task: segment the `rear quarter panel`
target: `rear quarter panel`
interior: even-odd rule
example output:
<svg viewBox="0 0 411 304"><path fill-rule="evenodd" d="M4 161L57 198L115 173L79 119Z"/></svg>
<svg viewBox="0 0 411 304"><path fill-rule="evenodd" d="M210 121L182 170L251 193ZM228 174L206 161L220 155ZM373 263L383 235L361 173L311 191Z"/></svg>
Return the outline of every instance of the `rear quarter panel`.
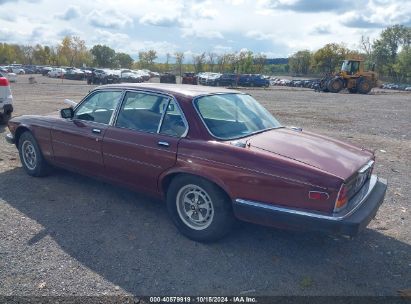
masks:
<svg viewBox="0 0 411 304"><path fill-rule="evenodd" d="M289 207L320 211L328 213L332 212L339 187L342 181L337 177L283 157L274 157L271 153L250 151L246 148L237 147L225 142L182 139L179 144L176 166L166 174L182 172L204 177L218 185L234 200L239 198ZM330 196L327 201L316 201L308 199L308 192L314 190L327 192Z"/></svg>

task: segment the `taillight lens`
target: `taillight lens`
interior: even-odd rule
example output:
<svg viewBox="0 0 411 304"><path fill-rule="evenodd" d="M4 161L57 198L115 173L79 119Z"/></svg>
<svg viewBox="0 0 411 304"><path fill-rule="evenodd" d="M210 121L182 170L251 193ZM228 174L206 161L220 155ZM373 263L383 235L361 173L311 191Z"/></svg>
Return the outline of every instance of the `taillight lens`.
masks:
<svg viewBox="0 0 411 304"><path fill-rule="evenodd" d="M0 77L0 86L9 86L9 82L7 78L3 77Z"/></svg>
<svg viewBox="0 0 411 304"><path fill-rule="evenodd" d="M340 189L336 202L334 210L334 212L337 212L343 209L346 205L348 201L348 189L346 185L344 184L343 184Z"/></svg>

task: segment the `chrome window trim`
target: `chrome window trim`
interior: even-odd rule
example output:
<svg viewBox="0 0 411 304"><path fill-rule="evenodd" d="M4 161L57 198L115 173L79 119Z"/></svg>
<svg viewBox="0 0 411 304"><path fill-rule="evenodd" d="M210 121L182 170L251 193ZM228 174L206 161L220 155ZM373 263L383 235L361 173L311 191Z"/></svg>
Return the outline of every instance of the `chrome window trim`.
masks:
<svg viewBox="0 0 411 304"><path fill-rule="evenodd" d="M259 208L274 211L296 215L304 216L312 218L328 220L333 221L339 221L343 220L353 214L367 199L375 187L376 184L379 179L376 175L372 175L369 181L363 188L367 186L365 195L361 196L361 191L355 196L351 199L357 199L356 205L350 210L342 214L338 213L334 213L331 215L323 214L315 212L311 212L292 208L289 208L277 205L271 205L266 203L260 202L241 199L236 199L235 203Z"/></svg>
<svg viewBox="0 0 411 304"><path fill-rule="evenodd" d="M194 97L192 101L192 105L203 124L211 137L223 141L231 141L240 139L254 135L263 132L280 128L284 128L284 126L280 125L279 127L275 127L262 130L261 130L247 134L246 135L230 139L219 137L213 134L209 128L208 127L203 117L199 111L196 105L196 101L201 98L203 97L217 95L226 95L230 94L241 95L247 95L251 97L253 96L250 94L245 93L241 92L228 92L230 93L224 92L218 92L216 93L211 93L199 95ZM264 107L256 100L262 107L268 111L265 107ZM277 120L275 117L273 118Z"/></svg>
<svg viewBox="0 0 411 304"><path fill-rule="evenodd" d="M189 131L189 125L184 113L177 100L173 95L152 90L133 88L125 88L123 98L120 104L118 112L116 114L115 119L113 119L113 124L110 126L121 129L125 129L135 131L151 134L157 134L165 136L168 136L176 138L182 138L186 137ZM180 136L173 136L173 135L158 133L161 128L165 111L162 116L159 123L159 128L157 128L157 132L149 132L142 130L138 130L122 127L116 126L117 121L119 113L124 102L124 99L127 92L138 92L164 97L168 97L169 101L167 107L171 100L175 100L174 101L181 115L184 124L186 129L184 133Z"/></svg>

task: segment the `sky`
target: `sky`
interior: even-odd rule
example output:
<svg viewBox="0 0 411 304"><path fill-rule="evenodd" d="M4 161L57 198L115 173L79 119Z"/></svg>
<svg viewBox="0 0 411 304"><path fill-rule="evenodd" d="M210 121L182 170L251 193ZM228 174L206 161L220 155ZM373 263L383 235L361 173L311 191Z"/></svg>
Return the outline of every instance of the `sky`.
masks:
<svg viewBox="0 0 411 304"><path fill-rule="evenodd" d="M411 0L263 0L120 0L112 1L94 0L90 1L78 0L65 1L45 0L0 0L0 42L34 45L38 43L48 45L57 45L65 35L75 35L86 41L87 46L91 47L96 44L105 44L120 52L126 52L136 59L139 51L153 49L157 51L160 61L164 60L166 53L185 52L185 58L189 60L194 55L204 52L213 52L219 54L239 51L245 49L264 54L269 58L286 57L299 50L306 49L314 51L331 42L344 43L351 48L357 48L362 35L375 39L386 26L397 24L411 26Z"/></svg>

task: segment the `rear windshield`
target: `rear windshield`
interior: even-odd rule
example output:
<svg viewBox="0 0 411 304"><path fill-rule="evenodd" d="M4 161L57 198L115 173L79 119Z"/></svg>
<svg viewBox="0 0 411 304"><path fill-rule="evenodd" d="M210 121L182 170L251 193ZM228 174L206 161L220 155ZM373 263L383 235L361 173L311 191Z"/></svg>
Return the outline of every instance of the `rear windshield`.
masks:
<svg viewBox="0 0 411 304"><path fill-rule="evenodd" d="M195 106L211 134L215 137L226 140L231 140L247 136L254 133L281 127L280 123L263 107L254 99L250 95L230 93L231 94L220 94L204 96L195 100Z"/></svg>

